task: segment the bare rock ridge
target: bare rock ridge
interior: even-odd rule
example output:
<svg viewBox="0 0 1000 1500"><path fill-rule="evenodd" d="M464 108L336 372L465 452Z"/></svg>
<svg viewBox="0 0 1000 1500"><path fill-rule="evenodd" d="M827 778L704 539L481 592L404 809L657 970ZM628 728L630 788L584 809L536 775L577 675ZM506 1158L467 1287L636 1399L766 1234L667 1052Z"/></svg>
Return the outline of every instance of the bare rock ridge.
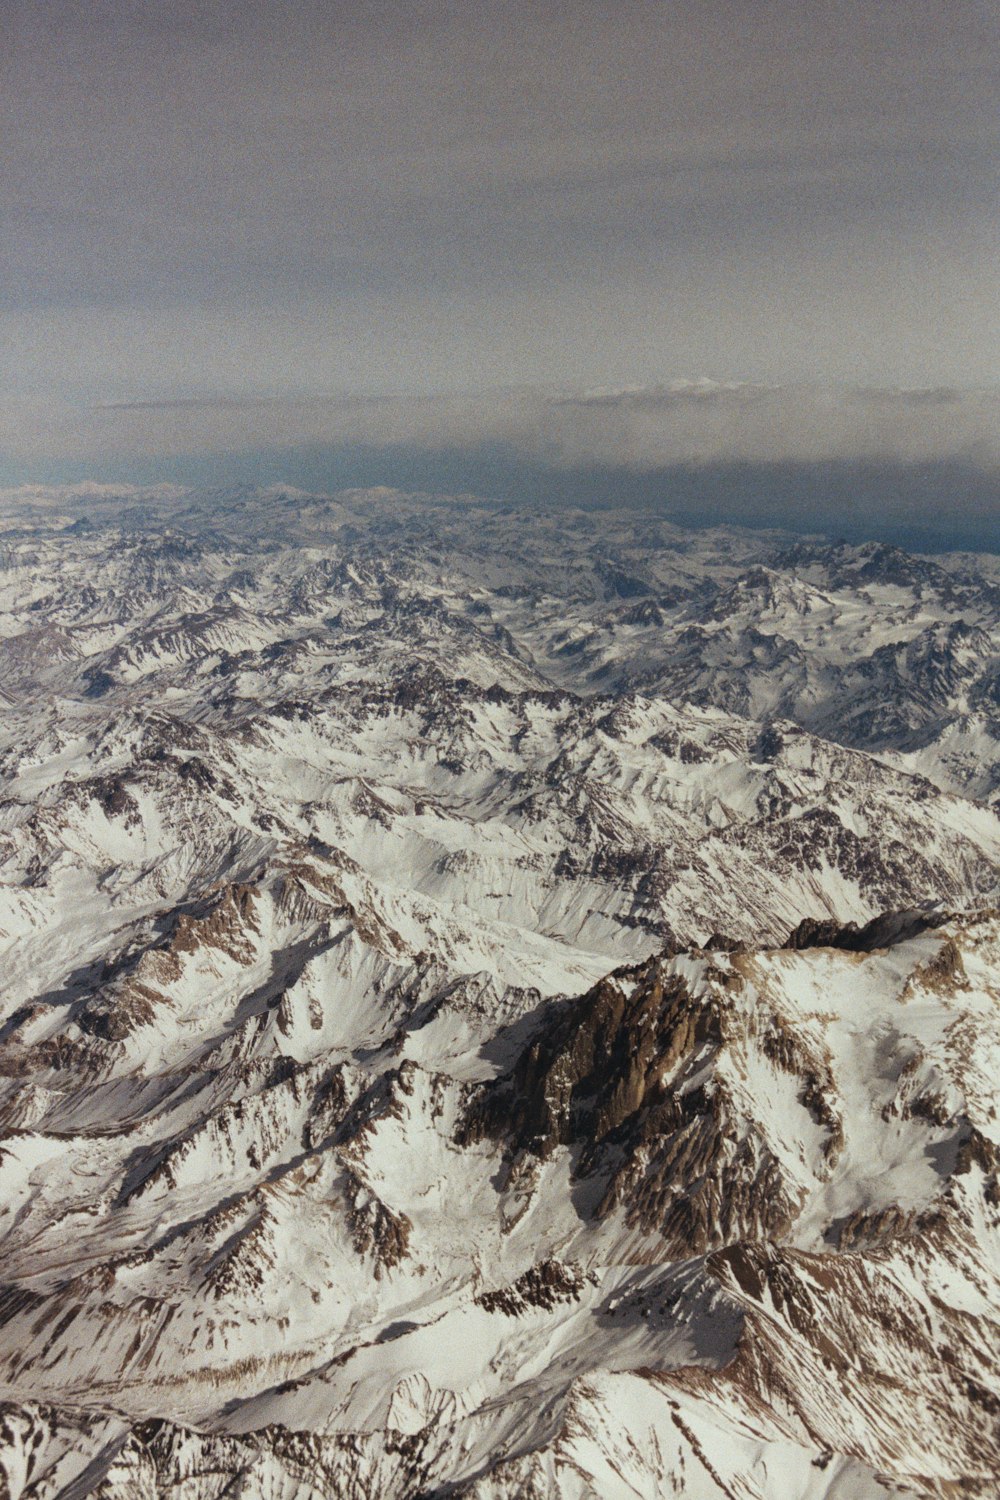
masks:
<svg viewBox="0 0 1000 1500"><path fill-rule="evenodd" d="M873 1496L994 1497L1000 1482L1000 871L999 564L733 531L681 532L655 516L541 511L380 491L326 496L279 493L88 490L12 495L0 559L0 943L0 1493L10 1500L334 1500L688 1497L692 1500L872 1500Z"/></svg>
<svg viewBox="0 0 1000 1500"><path fill-rule="evenodd" d="M860 927L855 922L839 923L829 919L804 918L789 935L784 945L788 949L800 950L816 947L833 947L855 952L870 952L897 944L943 924L946 919L944 912L909 910L883 913Z"/></svg>

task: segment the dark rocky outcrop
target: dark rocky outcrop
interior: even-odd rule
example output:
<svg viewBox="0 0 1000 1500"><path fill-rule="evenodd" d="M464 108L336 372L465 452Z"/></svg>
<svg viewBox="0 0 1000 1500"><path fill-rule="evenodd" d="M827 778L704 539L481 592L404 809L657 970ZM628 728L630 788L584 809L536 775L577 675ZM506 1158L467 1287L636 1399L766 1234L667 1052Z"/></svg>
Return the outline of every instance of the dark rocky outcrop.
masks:
<svg viewBox="0 0 1000 1500"><path fill-rule="evenodd" d="M842 923L829 919L804 918L790 934L783 945L785 949L801 951L812 948L827 947L862 953L869 953L902 943L940 926L948 919L948 914L937 910L909 909L881 914L862 926L854 922Z"/></svg>

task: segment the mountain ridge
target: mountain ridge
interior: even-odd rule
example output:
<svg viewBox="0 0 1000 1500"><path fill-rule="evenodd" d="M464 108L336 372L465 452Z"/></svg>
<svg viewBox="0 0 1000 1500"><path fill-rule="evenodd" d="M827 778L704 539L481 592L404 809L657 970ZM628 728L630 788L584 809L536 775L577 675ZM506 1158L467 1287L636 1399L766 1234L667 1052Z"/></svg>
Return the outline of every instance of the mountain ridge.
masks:
<svg viewBox="0 0 1000 1500"><path fill-rule="evenodd" d="M995 559L913 559L900 552L571 511L532 517L498 505L387 494L151 493L126 517L116 494L58 493L9 518L1 566L0 929L6 967L0 1021L0 1397L0 1474L24 1500L214 1500L230 1486L263 1497L692 1495L806 1500L992 1493L1000 1462L994 1383L1000 1364L1000 1136L992 1071L1000 1054L1000 838L989 692L1000 653Z"/></svg>

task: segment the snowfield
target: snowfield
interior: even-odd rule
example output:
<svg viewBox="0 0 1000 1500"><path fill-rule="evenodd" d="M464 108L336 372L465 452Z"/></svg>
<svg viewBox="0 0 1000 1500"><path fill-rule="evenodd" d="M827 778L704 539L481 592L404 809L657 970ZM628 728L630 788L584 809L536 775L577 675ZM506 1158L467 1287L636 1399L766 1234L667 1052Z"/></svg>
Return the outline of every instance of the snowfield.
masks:
<svg viewBox="0 0 1000 1500"><path fill-rule="evenodd" d="M995 562L726 530L684 533L653 517L561 510L529 516L497 504L416 496L84 488L7 493L0 532L0 1236L0 1471L9 1500L216 1500L226 1494L282 1500L683 1496L703 1500L868 1500L877 1496L994 1496L1000 1483L1000 586Z"/></svg>

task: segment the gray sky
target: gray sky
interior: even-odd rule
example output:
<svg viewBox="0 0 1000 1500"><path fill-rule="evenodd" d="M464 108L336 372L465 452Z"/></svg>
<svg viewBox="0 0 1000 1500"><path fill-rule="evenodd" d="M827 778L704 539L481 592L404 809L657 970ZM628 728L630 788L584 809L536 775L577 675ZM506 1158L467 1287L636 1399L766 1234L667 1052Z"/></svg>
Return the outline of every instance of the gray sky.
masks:
<svg viewBox="0 0 1000 1500"><path fill-rule="evenodd" d="M288 0L0 0L0 177L4 231L0 241L0 450L28 462L78 445L81 455L230 444L235 428L337 440L348 398L382 397L351 406L351 432L360 439L398 427L493 437L504 423L548 451L586 446L592 416L618 459L644 461L675 380L700 376L796 391L834 385L954 389L1000 385L1000 298L997 275L1000 144L1000 9L994 0L627 0L612 4ZM594 387L655 387L644 414L633 405L553 411L552 395ZM746 430L746 412L720 437L718 401L708 428L683 439L695 455ZM863 447L897 447L897 405L882 428L866 407ZM974 398L950 446L988 448L996 428L968 431ZM138 417L117 404L195 399L205 403ZM528 400L508 394L525 383L547 391ZM503 402L463 399L500 386ZM787 419L770 411L769 443ZM940 408L927 431L948 433ZM675 401L666 427L679 443Z"/></svg>

